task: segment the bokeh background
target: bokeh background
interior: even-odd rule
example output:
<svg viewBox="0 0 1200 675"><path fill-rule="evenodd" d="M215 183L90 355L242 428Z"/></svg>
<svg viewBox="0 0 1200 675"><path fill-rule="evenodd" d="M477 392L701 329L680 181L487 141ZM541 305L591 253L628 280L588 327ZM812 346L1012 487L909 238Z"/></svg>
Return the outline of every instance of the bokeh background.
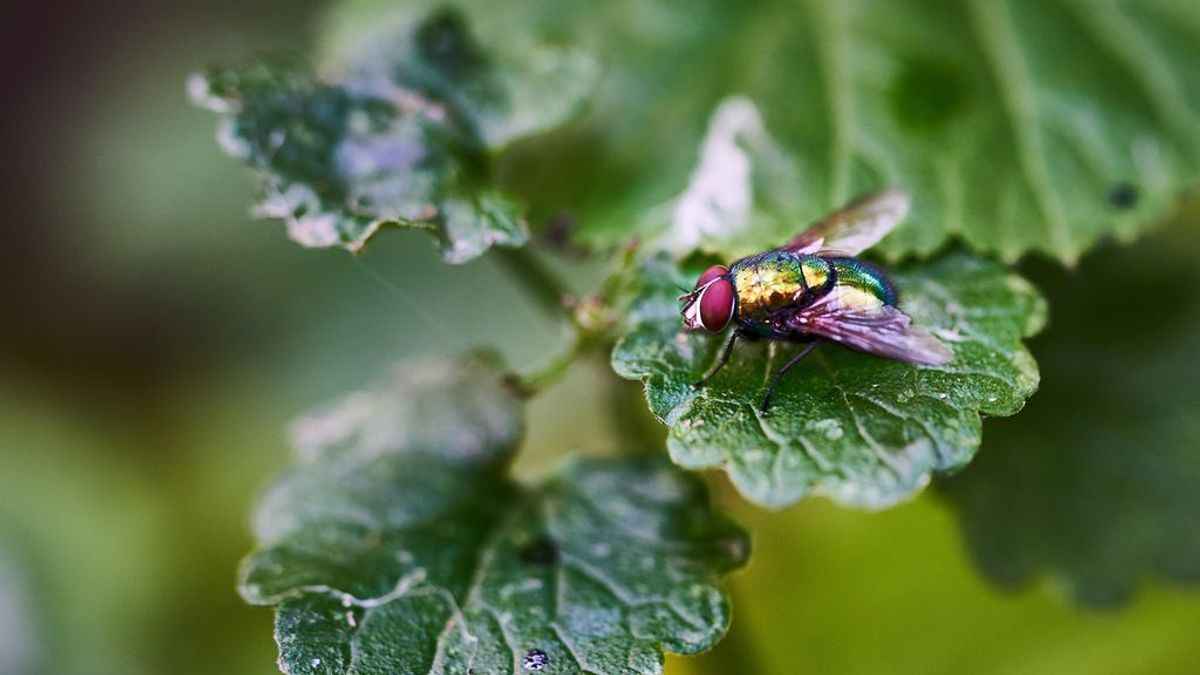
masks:
<svg viewBox="0 0 1200 675"><path fill-rule="evenodd" d="M391 361L417 353L449 354L482 342L497 346L511 364L529 365L556 344L556 328L488 256L462 267L444 267L426 237L389 232L358 262L341 252L305 250L286 241L280 225L249 220L252 179L213 144L214 119L188 105L183 87L188 72L207 62L265 51L303 50L313 43L320 3L310 0L118 1L77 6L51 2L6 9L0 25L0 62L7 90L2 115L0 298L0 674L274 673L270 611L244 606L233 589L237 562L250 548L247 517L261 487L288 462L283 430L289 417L370 381ZM1123 609L1074 610L1051 581L997 590L973 566L949 503L936 492L877 515L845 510L817 498L778 514L745 506L713 476L714 490L760 543L749 567L732 580L736 617L730 636L708 656L669 660L674 673L1188 673L1200 670L1200 591L1148 581ZM530 432L518 471L535 476L561 451L608 452L621 441L599 416L582 412L611 405L611 384L598 361L581 364L555 391L533 403ZM1083 283L1079 274L1036 263L1027 266L1042 287ZM1196 216L1185 212L1171 235L1194 241ZM600 273L596 265L580 264L570 275L583 288ZM1020 424L1021 416L987 426Z"/></svg>

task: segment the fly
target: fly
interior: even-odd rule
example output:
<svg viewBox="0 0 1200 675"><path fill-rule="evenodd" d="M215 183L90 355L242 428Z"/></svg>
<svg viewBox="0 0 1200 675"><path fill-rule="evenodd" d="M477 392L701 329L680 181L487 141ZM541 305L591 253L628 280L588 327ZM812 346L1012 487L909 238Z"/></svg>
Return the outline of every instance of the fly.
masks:
<svg viewBox="0 0 1200 675"><path fill-rule="evenodd" d="M694 290L681 296L684 328L719 333L731 325L735 327L716 364L693 388L704 386L728 361L736 341L772 340L804 344L799 351L774 374L760 408L766 413L782 376L823 341L832 341L856 350L883 357L924 365L944 365L953 359L949 349L897 307L898 299L893 283L881 269L855 257L878 242L904 218L911 204L907 192L889 190L864 195L818 222L780 248L743 258L729 266L713 265L699 277Z"/></svg>

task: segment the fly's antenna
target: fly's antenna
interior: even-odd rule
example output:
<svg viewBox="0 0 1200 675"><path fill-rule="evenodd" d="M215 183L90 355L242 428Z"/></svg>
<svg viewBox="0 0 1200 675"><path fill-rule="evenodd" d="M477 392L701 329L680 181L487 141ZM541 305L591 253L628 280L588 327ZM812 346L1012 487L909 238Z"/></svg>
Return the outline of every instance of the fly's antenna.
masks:
<svg viewBox="0 0 1200 675"><path fill-rule="evenodd" d="M353 254L352 258L354 262L364 274L373 280L427 322L446 340L447 344L453 344L461 346L461 337L455 334L440 320L421 305L399 286L389 280L362 260L359 254Z"/></svg>

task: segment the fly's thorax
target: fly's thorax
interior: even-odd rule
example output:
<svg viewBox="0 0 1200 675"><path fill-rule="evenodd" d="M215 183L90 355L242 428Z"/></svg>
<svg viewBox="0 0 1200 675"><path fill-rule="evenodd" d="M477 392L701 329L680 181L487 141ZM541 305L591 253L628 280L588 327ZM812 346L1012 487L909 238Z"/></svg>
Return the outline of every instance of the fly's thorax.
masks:
<svg viewBox="0 0 1200 675"><path fill-rule="evenodd" d="M819 287L829 278L828 269L822 266L823 260L811 264L807 259L811 256L800 256L782 251L775 251L741 260L730 269L738 299L738 317L743 320L754 321L780 309L796 305L804 302L811 286L808 280L812 279Z"/></svg>

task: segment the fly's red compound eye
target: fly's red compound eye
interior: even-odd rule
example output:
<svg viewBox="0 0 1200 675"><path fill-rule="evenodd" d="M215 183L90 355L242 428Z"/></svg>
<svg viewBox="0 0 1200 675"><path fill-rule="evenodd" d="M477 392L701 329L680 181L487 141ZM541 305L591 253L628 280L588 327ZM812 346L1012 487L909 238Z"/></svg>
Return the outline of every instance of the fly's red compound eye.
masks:
<svg viewBox="0 0 1200 675"><path fill-rule="evenodd" d="M714 265L707 269L699 278L695 287L697 290L714 279L728 273L728 269L724 266L720 265Z"/></svg>
<svg viewBox="0 0 1200 675"><path fill-rule="evenodd" d="M728 269L721 265L714 265L706 270L698 279L694 291L679 297L686 303L681 311L686 329L694 330L705 330L711 332L719 332L727 326L732 317L735 301L733 285L728 276Z"/></svg>
<svg viewBox="0 0 1200 675"><path fill-rule="evenodd" d="M734 292L732 283L726 278L716 278L703 291L700 300L700 316L704 329L710 332L719 332L727 326L732 317L734 306Z"/></svg>

